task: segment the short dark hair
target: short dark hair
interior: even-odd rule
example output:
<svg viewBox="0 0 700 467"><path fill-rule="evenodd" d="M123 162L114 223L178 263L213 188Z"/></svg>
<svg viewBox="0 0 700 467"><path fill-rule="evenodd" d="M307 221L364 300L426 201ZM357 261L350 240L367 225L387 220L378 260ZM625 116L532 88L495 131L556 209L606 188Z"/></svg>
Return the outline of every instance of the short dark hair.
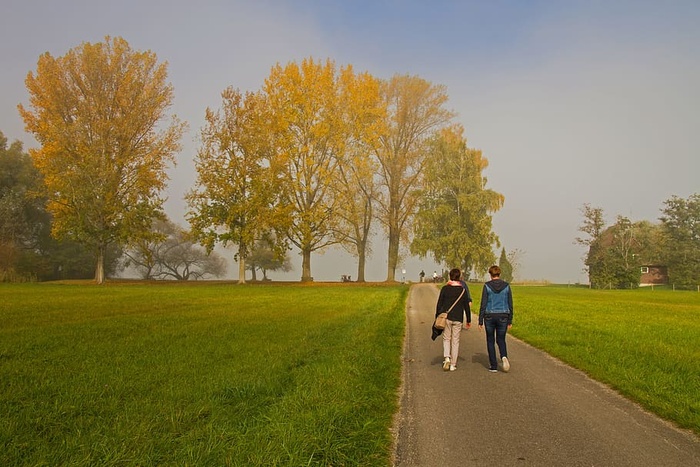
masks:
<svg viewBox="0 0 700 467"><path fill-rule="evenodd" d="M488 270L490 276L493 277L499 277L501 274L501 268L497 265L492 265Z"/></svg>
<svg viewBox="0 0 700 467"><path fill-rule="evenodd" d="M454 268L450 270L449 275L450 280L456 281L460 279L461 277L461 273L460 269L456 268Z"/></svg>

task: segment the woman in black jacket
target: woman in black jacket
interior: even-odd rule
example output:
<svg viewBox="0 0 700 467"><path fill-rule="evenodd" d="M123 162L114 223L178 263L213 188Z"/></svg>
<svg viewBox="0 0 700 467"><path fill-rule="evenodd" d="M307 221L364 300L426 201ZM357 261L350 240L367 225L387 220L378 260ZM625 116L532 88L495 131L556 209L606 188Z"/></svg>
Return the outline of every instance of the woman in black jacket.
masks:
<svg viewBox="0 0 700 467"><path fill-rule="evenodd" d="M446 325L444 331L442 331L443 339L443 357L444 355L443 368L444 371L452 371L456 370L458 357L460 333L463 323L463 317L466 313L466 320L465 329L471 327L471 315L470 308L472 301L468 287L460 281L461 275L460 269L454 267L449 273L450 280L441 288L436 307L436 318L440 313L448 312ZM434 341L439 333L434 329L432 338Z"/></svg>

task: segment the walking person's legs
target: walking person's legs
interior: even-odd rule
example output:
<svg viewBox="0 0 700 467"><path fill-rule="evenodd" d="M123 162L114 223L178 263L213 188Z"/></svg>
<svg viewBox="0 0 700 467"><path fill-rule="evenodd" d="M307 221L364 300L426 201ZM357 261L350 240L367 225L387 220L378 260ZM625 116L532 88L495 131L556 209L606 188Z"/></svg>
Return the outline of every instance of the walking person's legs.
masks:
<svg viewBox="0 0 700 467"><path fill-rule="evenodd" d="M443 370L448 371L451 363L451 346L452 332L453 332L450 320L447 320L445 328L442 333L443 341Z"/></svg>
<svg viewBox="0 0 700 467"><path fill-rule="evenodd" d="M503 371L508 372L510 368L510 364L508 358L506 342L506 336L508 327L507 318L498 318L496 326L496 341L499 349L499 353L501 358Z"/></svg>
<svg viewBox="0 0 700 467"><path fill-rule="evenodd" d="M486 335L487 349L489 360L489 368L491 372L497 370L497 361L495 347L496 321L491 318L487 317L484 320L484 326Z"/></svg>
<svg viewBox="0 0 700 467"><path fill-rule="evenodd" d="M460 335L462 323L458 321L450 321L452 329L451 346L450 352L451 360L450 370L456 369L458 359L460 340Z"/></svg>
<svg viewBox="0 0 700 467"><path fill-rule="evenodd" d="M444 358L443 363L443 367L444 371L456 369L457 359L458 361L459 341L462 322L447 320L446 326L443 332L443 354Z"/></svg>

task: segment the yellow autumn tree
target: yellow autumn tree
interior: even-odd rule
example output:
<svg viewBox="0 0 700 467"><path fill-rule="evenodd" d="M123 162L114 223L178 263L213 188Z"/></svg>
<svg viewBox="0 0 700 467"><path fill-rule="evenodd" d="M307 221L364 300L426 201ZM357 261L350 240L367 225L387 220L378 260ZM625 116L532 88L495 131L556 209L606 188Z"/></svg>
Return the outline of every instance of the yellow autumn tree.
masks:
<svg viewBox="0 0 700 467"><path fill-rule="evenodd" d="M334 234L338 220L335 214L338 200L337 193L340 188L335 173L338 167L339 156L345 149L347 131L340 106L338 79L334 62L330 60L323 62L308 58L300 64L292 62L283 67L279 64L273 67L263 89L268 99L270 114L270 131L274 138L275 150L285 169L285 203L291 209L287 234L289 241L299 249L302 257L302 281L311 281L311 254L337 242Z"/></svg>
<svg viewBox="0 0 700 467"><path fill-rule="evenodd" d="M95 250L97 259L95 279L98 284L104 282L104 256L106 248L111 244L125 245L137 238L149 235L153 219L162 215L163 198L159 195L166 185L168 164L175 162L174 154L180 149L179 141L187 125L172 115L169 125L164 120L173 100L173 87L167 80L167 64L158 62L155 54L149 51L134 51L124 39L106 37L103 42L82 44L59 58L45 52L38 60L36 72L29 72L25 81L30 96L29 107L18 106L27 131L33 134L41 147L29 151L44 178L49 200L48 209L53 216L52 233L58 237L67 236Z"/></svg>
<svg viewBox="0 0 700 467"><path fill-rule="evenodd" d="M279 257L283 257L286 252L286 242L276 241L283 238L279 233L286 225L287 209L279 202L284 191L278 161L271 148L265 98L259 93L244 93L232 88L228 88L222 92L222 108L218 111L206 110L206 125L201 131L201 144L194 164L198 173L196 188L186 195L190 208L188 217L193 233L210 251L219 242L225 246L231 242L237 249L234 259L239 263L239 283L245 283L246 260L259 240L265 239Z"/></svg>
<svg viewBox="0 0 700 467"><path fill-rule="evenodd" d="M379 165L373 156L373 152L385 130L385 105L379 94L380 81L368 73L355 73L351 67L346 67L340 74L340 87L341 107L347 132L345 151L339 154L339 164L336 173L341 188L337 193L337 220L335 235L340 244L351 254L358 258L357 271L357 282L364 282L366 260L371 254L371 244L370 240L374 218L374 206L379 188L375 174L379 171Z"/></svg>
<svg viewBox="0 0 700 467"><path fill-rule="evenodd" d="M381 190L377 199L377 214L388 235L388 260L387 281L395 281L395 272L399 262L400 243L408 241L410 223L417 209L418 191L421 187L423 170L426 159L426 142L431 138L435 131L449 122L455 114L443 107L447 100L446 87L439 85L434 85L418 76L396 75L387 81L382 81L381 94L387 108L387 128L375 152L380 168L379 174Z"/></svg>

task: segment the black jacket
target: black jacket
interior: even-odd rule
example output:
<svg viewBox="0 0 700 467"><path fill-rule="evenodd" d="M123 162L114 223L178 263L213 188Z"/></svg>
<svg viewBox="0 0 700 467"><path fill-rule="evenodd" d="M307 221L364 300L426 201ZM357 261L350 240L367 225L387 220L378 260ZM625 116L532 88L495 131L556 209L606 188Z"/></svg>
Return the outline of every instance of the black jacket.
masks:
<svg viewBox="0 0 700 467"><path fill-rule="evenodd" d="M472 302L468 287L464 287L461 285L453 285L447 284L441 289L436 306L435 318L441 313L446 312L452 307L451 311L448 314L448 320L463 322L463 317L465 313L467 318L467 323L471 323L471 313L469 303ZM431 338L434 340L442 333L442 330L436 329L433 325ZM464 292L458 302L455 304L462 291Z"/></svg>

